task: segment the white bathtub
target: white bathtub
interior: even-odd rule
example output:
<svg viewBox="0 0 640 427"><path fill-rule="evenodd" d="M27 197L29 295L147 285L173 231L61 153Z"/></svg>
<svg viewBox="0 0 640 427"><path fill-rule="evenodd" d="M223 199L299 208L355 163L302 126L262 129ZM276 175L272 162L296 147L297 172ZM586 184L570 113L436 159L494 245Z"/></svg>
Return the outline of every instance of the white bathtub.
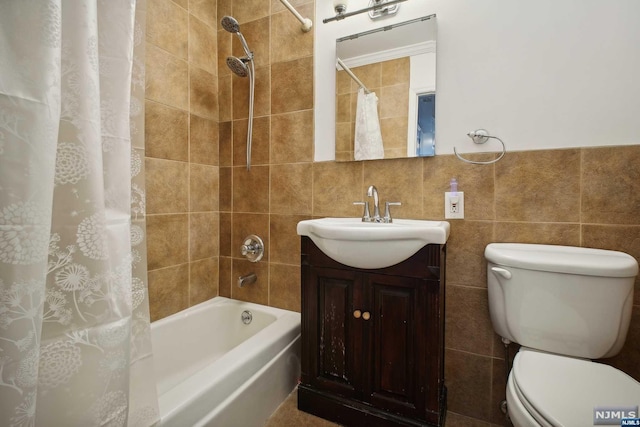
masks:
<svg viewBox="0 0 640 427"><path fill-rule="evenodd" d="M242 427L261 426L296 386L300 373L300 317L299 313L243 302L222 297L216 298L152 323L151 330L161 421L161 426L199 426ZM252 322L246 326L242 321L242 314L247 309L253 316Z"/></svg>

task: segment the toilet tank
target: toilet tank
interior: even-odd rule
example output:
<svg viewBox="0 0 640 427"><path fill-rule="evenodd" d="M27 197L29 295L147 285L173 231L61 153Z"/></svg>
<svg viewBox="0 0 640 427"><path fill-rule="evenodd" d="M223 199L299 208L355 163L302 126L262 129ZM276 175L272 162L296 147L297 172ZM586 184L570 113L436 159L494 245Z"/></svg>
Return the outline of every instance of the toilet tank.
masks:
<svg viewBox="0 0 640 427"><path fill-rule="evenodd" d="M527 347L560 354L593 359L613 356L619 352L625 341L631 317L634 282L639 269L635 259L626 253L597 249L563 246L508 243L492 243L485 248L485 257L488 265L487 278L490 314L494 330L502 337Z"/></svg>

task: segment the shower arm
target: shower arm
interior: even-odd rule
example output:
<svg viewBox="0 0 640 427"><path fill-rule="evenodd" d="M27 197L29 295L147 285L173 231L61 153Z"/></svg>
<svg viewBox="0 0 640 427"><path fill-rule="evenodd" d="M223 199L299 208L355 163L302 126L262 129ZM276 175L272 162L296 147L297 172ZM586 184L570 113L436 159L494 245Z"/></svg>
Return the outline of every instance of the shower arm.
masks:
<svg viewBox="0 0 640 427"><path fill-rule="evenodd" d="M301 30L304 32L308 32L312 29L313 24L311 20L307 18L305 18L286 0L280 0L283 5L302 23Z"/></svg>

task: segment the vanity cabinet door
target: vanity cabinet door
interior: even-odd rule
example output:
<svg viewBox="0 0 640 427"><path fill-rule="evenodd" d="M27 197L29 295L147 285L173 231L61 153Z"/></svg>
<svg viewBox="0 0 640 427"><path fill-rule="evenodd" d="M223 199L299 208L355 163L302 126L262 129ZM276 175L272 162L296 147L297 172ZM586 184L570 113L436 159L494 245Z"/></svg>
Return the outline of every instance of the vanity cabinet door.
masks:
<svg viewBox="0 0 640 427"><path fill-rule="evenodd" d="M426 320L424 310L424 287L418 279L394 276L358 273L354 271L325 268L311 268L312 286L304 292L317 292L316 298L308 298L317 303L311 308L308 300L304 309L315 311L314 337L308 344L308 354L317 356L305 371L311 374L303 381L319 389L345 397L371 403L376 407L397 414L413 417L419 417L424 414L425 391L425 373L424 364L425 342L418 337L423 337ZM307 359L306 351L302 360Z"/></svg>
<svg viewBox="0 0 640 427"><path fill-rule="evenodd" d="M302 238L302 376L298 391L298 405L300 409L347 426L389 427L394 426L442 426L446 409L446 389L444 385L444 284L444 247L432 245L423 248L407 261L384 269L368 270L347 267L327 257L306 237Z"/></svg>
<svg viewBox="0 0 640 427"><path fill-rule="evenodd" d="M304 281L303 313L305 313L308 326L303 337L303 382L318 388L344 397L362 399L362 381L361 359L363 351L364 325L357 311L363 304L362 283L362 276L354 271L325 268L313 268L309 270L310 280Z"/></svg>
<svg viewBox="0 0 640 427"><path fill-rule="evenodd" d="M425 364L426 357L425 326L427 320L425 310L425 282L414 278L372 274L364 276L364 286L367 290L371 317L369 321L371 327L368 338L369 350L363 353L366 359L363 365L368 371L365 377L368 381L365 385L369 401L376 407L406 416L419 418L424 417L425 405L425 386L427 382Z"/></svg>

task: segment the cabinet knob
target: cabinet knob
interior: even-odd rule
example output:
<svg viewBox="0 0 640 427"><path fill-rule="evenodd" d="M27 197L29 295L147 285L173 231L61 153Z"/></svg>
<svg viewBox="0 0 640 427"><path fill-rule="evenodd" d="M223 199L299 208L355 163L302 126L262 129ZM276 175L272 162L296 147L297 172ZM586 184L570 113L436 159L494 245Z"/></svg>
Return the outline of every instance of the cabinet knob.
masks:
<svg viewBox="0 0 640 427"><path fill-rule="evenodd" d="M365 312L362 314L362 318L365 320L369 320L370 318L371 317L369 312Z"/></svg>
<svg viewBox="0 0 640 427"><path fill-rule="evenodd" d="M362 314L360 310L355 310L353 313L354 318L358 319L360 318Z"/></svg>

